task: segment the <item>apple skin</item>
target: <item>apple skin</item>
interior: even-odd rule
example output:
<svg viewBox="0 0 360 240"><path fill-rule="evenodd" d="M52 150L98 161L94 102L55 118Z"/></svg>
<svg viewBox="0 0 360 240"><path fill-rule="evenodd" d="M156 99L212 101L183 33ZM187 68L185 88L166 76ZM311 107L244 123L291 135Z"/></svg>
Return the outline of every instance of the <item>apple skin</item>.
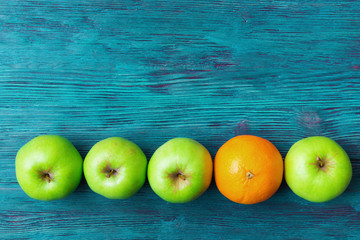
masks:
<svg viewBox="0 0 360 240"><path fill-rule="evenodd" d="M25 193L32 198L45 201L56 200L64 198L74 191L80 183L82 176L82 157L70 141L63 137L55 135L41 135L31 140L22 147L20 149L17 154L15 164L16 172L16 176L19 184Z"/></svg>
<svg viewBox="0 0 360 240"><path fill-rule="evenodd" d="M155 193L164 200L173 203L183 203L191 201L197 198L207 190L212 180L213 164L211 156L206 148L195 140L188 138L175 138L168 141L158 148L150 159L148 167L148 178L150 186Z"/></svg>
<svg viewBox="0 0 360 240"><path fill-rule="evenodd" d="M84 174L87 182L92 191L110 199L127 199L134 195L144 184L146 177L147 158L141 149L134 143L126 139L119 137L110 137L95 144L90 150L84 160Z"/></svg>
<svg viewBox="0 0 360 240"><path fill-rule="evenodd" d="M311 202L323 202L331 200L343 193L351 181L352 175L352 168L350 160L347 154L341 146L331 139L323 136L314 136L300 140L293 145L288 152L285 159L285 178L288 185L295 194Z"/></svg>

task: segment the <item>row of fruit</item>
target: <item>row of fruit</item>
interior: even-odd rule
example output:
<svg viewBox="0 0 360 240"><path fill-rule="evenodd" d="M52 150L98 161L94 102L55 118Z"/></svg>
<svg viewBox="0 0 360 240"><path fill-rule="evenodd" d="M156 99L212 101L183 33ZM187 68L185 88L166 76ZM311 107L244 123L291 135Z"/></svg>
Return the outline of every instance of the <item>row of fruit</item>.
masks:
<svg viewBox="0 0 360 240"><path fill-rule="evenodd" d="M210 184L214 173L216 186L223 195L234 202L245 204L254 204L267 200L278 190L284 174L287 183L294 193L303 198L313 202L324 202L332 199L344 192L350 182L352 175L352 168L350 160L343 148L330 138L317 136L302 139L292 146L286 156L284 162L278 150L270 141L256 136L248 135L237 136L229 140L220 147L213 162L210 154L206 148L195 140L187 138L175 138L168 141L158 148L148 162L144 153L135 143L120 137L111 137L98 142L90 150L83 161L82 157L70 141L63 137L55 135L41 135L28 142L18 151L16 158L16 174L18 182L26 194L35 199L48 201L64 198L74 191L79 184L83 173L89 186L94 192L111 199L125 199L134 195L143 185L147 175L150 186L157 195L168 202L183 203L194 200L206 191Z"/></svg>

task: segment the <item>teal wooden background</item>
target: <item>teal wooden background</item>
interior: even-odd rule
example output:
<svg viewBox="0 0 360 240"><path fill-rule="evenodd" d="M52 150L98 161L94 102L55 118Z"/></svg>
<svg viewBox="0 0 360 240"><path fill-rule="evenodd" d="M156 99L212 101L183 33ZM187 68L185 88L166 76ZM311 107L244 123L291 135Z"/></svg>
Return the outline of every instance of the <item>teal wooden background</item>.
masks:
<svg viewBox="0 0 360 240"><path fill-rule="evenodd" d="M280 239L359 238L360 230L360 13L360 1L251 1L159 0L155 1L57 0L7 0L0 3L0 238L77 239L258 239L271 238ZM320 204L307 202L294 195L285 183L273 197L264 203L248 206L232 203L220 194L213 181L207 192L194 202L183 205L166 203L154 194L147 183L132 199L120 201L108 200L91 192L84 180L72 195L62 201L44 202L32 200L23 193L16 181L14 161L17 150L30 139L41 134L59 134L71 140L83 156L97 141L112 136L121 136L136 142L150 158L155 149L170 138L183 136L196 139L208 148L214 158L217 149L228 139L238 134L254 134L268 139L276 145L283 156L294 142L304 137L315 135L328 136L339 142L349 154L353 165L354 177L346 192L335 200Z"/></svg>

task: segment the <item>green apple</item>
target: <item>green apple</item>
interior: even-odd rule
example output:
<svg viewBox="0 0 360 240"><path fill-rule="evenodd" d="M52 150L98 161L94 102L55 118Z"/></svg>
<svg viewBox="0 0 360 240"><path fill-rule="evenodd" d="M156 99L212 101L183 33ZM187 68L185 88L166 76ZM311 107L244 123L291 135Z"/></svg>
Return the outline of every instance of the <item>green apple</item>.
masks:
<svg viewBox="0 0 360 240"><path fill-rule="evenodd" d="M319 136L314 136L303 139L295 143L288 152L285 159L285 178L288 185L295 194L311 202L324 202L335 198L344 192L350 182L352 175L352 168L350 160L347 154L342 147L330 138Z"/></svg>
<svg viewBox="0 0 360 240"><path fill-rule="evenodd" d="M188 138L175 138L168 141L158 148L150 159L148 169L148 178L150 186L157 195L168 202L177 203L183 203L191 201L195 199L205 192L209 186L212 178L213 164L211 156L206 148L196 141Z"/></svg>
<svg viewBox="0 0 360 240"><path fill-rule="evenodd" d="M126 139L119 137L111 137L98 142L90 150L85 158L83 167L85 178L90 188L95 192L109 199L126 199L134 195L144 184L146 177L147 160L142 150L134 143Z"/></svg>
<svg viewBox="0 0 360 240"><path fill-rule="evenodd" d="M75 190L81 181L82 173L82 157L70 141L63 137L55 135L42 135L33 139L24 145L17 153L15 165L17 179L21 187L27 195L34 199L47 201L61 199L67 196Z"/></svg>

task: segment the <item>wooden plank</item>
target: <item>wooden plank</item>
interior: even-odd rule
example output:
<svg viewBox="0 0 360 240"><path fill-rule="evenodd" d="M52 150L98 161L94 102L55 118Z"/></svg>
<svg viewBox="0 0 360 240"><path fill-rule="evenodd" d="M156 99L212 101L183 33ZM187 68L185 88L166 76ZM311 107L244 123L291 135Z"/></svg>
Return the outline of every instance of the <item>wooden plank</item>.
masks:
<svg viewBox="0 0 360 240"><path fill-rule="evenodd" d="M360 129L359 121L360 107L360 3L356 1L179 1L111 1L89 0L19 1L12 0L0 2L0 238L135 238L186 239L190 238L215 239L357 238L360 233L359 221ZM349 154L353 165L354 177L347 191L340 197L328 203L318 204L310 203L296 197L284 183L278 192L268 201L250 207L229 202L219 193L214 183L202 197L191 203L182 205L165 203L154 194L147 183L133 198L123 201L110 201L91 192L84 180L76 192L64 200L49 203L31 200L22 191L16 182L14 161L17 150L30 139L41 134L59 134L71 140L84 157L93 144L106 137L121 136L136 142L150 158L157 147L170 138L182 136L194 138L207 147L214 158L217 149L228 139L238 134L254 134L268 139L276 145L283 156L294 142L304 137L315 135L328 136L339 142Z"/></svg>

